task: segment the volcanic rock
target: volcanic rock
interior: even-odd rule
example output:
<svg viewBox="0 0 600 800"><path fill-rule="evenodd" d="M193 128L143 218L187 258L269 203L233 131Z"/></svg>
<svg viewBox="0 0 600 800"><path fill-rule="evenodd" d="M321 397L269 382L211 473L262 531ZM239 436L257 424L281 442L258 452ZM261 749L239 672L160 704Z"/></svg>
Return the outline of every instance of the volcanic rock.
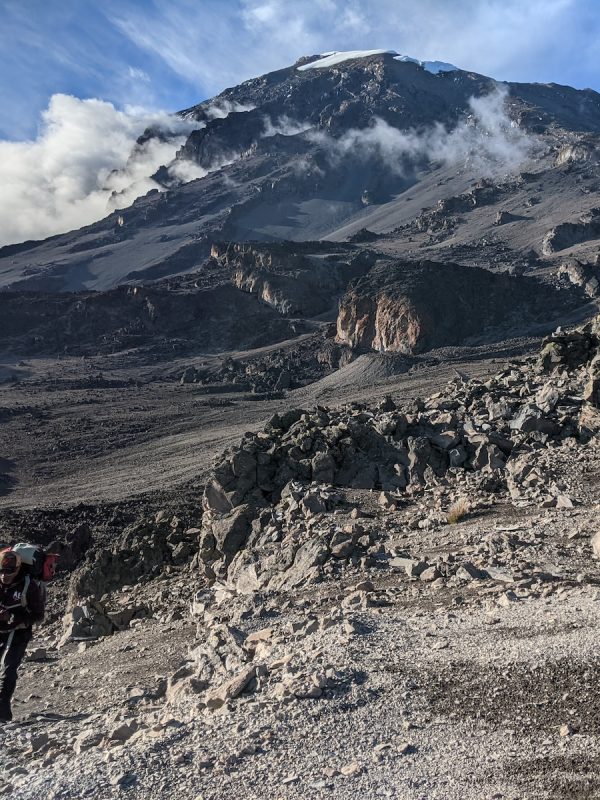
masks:
<svg viewBox="0 0 600 800"><path fill-rule="evenodd" d="M534 287L507 276L494 275L485 270L462 267L456 264L421 261L377 265L365 277L354 281L341 302L337 325L337 339L359 351L370 350L414 354L442 345L457 344L487 328L507 324L513 314L534 314L542 310L543 300L533 297Z"/></svg>

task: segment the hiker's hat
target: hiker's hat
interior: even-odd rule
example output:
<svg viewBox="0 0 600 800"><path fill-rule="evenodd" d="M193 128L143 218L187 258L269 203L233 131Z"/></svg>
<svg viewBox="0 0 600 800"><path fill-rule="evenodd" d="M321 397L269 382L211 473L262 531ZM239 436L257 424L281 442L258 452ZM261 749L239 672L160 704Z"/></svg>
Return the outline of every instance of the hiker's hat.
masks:
<svg viewBox="0 0 600 800"><path fill-rule="evenodd" d="M21 567L22 561L20 555L9 548L0 551L0 575L13 576L17 574Z"/></svg>

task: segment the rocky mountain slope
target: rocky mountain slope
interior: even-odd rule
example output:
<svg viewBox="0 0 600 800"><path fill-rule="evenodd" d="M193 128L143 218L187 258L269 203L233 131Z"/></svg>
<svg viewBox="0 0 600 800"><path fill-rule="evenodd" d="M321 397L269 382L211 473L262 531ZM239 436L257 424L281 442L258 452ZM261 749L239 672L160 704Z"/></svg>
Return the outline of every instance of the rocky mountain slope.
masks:
<svg viewBox="0 0 600 800"><path fill-rule="evenodd" d="M342 60L324 69L315 58L247 82L181 114L198 123L172 164L164 164L155 177L160 188L94 225L40 242L21 243L0 250L1 348L8 353L26 355L91 355L138 349L145 359L164 360L167 354L197 358L250 350L316 334L321 368L295 366L304 383L368 350L414 354L440 347L549 331L579 307L584 317L586 304L598 294L596 203L600 99L594 92L555 86L504 84L456 69L436 73L386 52ZM274 390L276 379L249 383ZM327 327L335 321L338 333L332 338ZM278 374L292 372L282 361ZM331 338L340 349L332 355Z"/></svg>
<svg viewBox="0 0 600 800"><path fill-rule="evenodd" d="M302 63L242 84L182 114L199 122L172 165L165 165L155 176L166 192L155 191L81 231L58 236L44 242L13 245L0 251L0 281L3 288L49 290L100 289L194 270L202 265L214 240L295 240L345 238L364 228L388 234L415 221L423 233L409 244L404 236L392 236L397 254L438 244L439 234L466 223L466 237L457 232L451 241L462 244L490 236L508 247L521 249L524 237L539 254L546 236L557 225L573 224L593 207L600 107L598 94L553 85L499 84L489 78L460 70L433 74L414 63L399 61L388 53L342 62L326 69L299 69ZM471 183L484 175L495 179L491 190L468 192ZM440 210L433 227L419 215L424 207ZM591 239L592 235L566 242L562 233L560 249ZM507 224L494 231L497 213ZM560 203L553 188L560 183ZM456 219L466 211L469 220Z"/></svg>

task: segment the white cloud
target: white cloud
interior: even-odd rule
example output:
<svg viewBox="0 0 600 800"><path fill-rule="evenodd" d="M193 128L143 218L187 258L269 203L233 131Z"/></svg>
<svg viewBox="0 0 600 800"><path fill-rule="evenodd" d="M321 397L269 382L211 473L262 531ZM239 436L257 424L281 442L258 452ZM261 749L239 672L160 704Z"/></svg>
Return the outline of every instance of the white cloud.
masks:
<svg viewBox="0 0 600 800"><path fill-rule="evenodd" d="M277 118L275 122L268 116L264 116L264 129L263 138L269 138L276 135L290 136L294 136L307 131L314 127L309 123L301 123L289 118L286 114Z"/></svg>
<svg viewBox="0 0 600 800"><path fill-rule="evenodd" d="M171 177L175 178L182 183L186 183L203 177L207 175L209 171L192 161L181 159L177 159L170 164L169 169L169 173Z"/></svg>
<svg viewBox="0 0 600 800"><path fill-rule="evenodd" d="M253 25L260 25L272 23L276 18L277 14L275 4L271 3L264 3L247 10L247 21L250 28Z"/></svg>
<svg viewBox="0 0 600 800"><path fill-rule="evenodd" d="M210 105L206 110L207 117L210 119L221 119L226 117L232 113L239 113L253 110L256 106L249 104L236 103L225 100L221 100Z"/></svg>
<svg viewBox="0 0 600 800"><path fill-rule="evenodd" d="M30 239L39 239L91 224L118 208L125 208L152 189L164 189L151 178L160 166L168 165L171 176L183 183L203 177L208 173L234 161L240 154L222 154L207 170L191 161L175 159L175 154L190 132L205 126L190 117L186 119L162 112L149 112L139 106L130 106L119 112L111 103L95 99L82 100L68 95L57 94L52 97L47 110L43 113L40 133L35 140L22 142L0 141L0 162L3 166L3 179L0 185L0 246ZM207 108L208 119L225 118L231 113L252 110L252 106L222 101ZM148 138L142 145L135 144L138 137L149 127L159 129L165 136ZM272 128L274 134L294 126L286 118L278 121L279 128Z"/></svg>
<svg viewBox="0 0 600 800"><path fill-rule="evenodd" d="M150 76L144 70L132 66L128 66L128 75L132 80L137 81L142 81L146 83L150 83Z"/></svg>
<svg viewBox="0 0 600 800"><path fill-rule="evenodd" d="M43 114L40 133L35 140L22 142L0 141L0 161L3 173L0 189L0 245L32 238L41 238L85 225L102 218L115 207L124 207L156 185L149 177L161 165L171 160L185 133L198 125L164 114L147 114L118 111L112 104L94 99L82 100L67 95L57 94L52 97L48 108ZM152 140L134 149L135 141L146 128L153 125L174 133L169 142Z"/></svg>
<svg viewBox="0 0 600 800"><path fill-rule="evenodd" d="M535 138L528 135L512 123L506 112L505 103L507 96L506 88L500 85L489 95L469 100L472 114L450 131L440 124L435 125L424 131L401 131L381 119L375 119L373 125L365 129L352 129L337 140L320 131L307 135L327 150L333 162L337 162L346 157L370 159L380 158L389 169L402 175L424 160L461 166L478 176L498 176L517 171L540 145Z"/></svg>

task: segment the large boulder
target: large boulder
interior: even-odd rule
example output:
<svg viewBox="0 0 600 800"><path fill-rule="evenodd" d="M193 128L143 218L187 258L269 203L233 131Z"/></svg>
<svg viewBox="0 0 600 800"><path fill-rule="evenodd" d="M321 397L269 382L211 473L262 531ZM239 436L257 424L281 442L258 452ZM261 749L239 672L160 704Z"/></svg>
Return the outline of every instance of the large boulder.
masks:
<svg viewBox="0 0 600 800"><path fill-rule="evenodd" d="M227 515L214 519L210 524L211 532L214 537L217 550L226 560L230 560L245 544L249 534L254 513L249 505L241 505Z"/></svg>
<svg viewBox="0 0 600 800"><path fill-rule="evenodd" d="M511 429L525 433L538 432L553 436L560 433L560 427L554 420L550 419L538 408L533 404L525 404L520 410L516 416L509 424Z"/></svg>
<svg viewBox="0 0 600 800"><path fill-rule="evenodd" d="M593 358L588 367L587 378L583 393L583 399L595 407L600 407L600 353Z"/></svg>

